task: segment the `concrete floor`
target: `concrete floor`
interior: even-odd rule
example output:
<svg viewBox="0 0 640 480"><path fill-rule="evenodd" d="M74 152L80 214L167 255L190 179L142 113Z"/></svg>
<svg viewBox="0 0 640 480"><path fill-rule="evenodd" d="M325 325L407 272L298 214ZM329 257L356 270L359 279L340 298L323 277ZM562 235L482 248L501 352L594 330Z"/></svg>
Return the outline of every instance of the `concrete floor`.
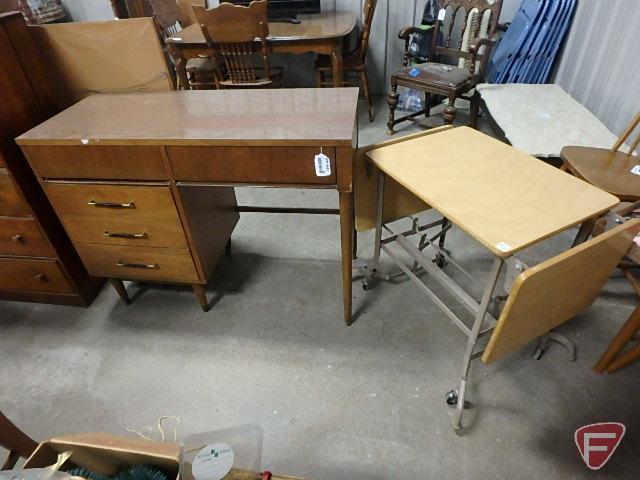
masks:
<svg viewBox="0 0 640 480"><path fill-rule="evenodd" d="M245 214L234 234L233 258L225 259L207 289L216 302L210 313L202 313L190 289L129 284L130 293L140 292L132 306L124 306L111 288L105 288L90 309L0 302L0 409L36 439L88 430L122 433L154 424L161 414L181 417L180 435L257 422L264 428L263 466L271 471L319 479L530 478L640 478L640 421L639 417L640 362L612 375L598 375L590 369L611 337L630 313L636 301L630 287L616 272L591 310L558 329L578 346L578 361L570 363L561 347L554 345L540 361L532 360L532 345L494 364L473 363L468 394L473 407L464 414L468 429L461 436L451 431L444 393L456 385L466 339L418 288L406 281L391 285L380 283L368 293L354 285L355 324L348 328L342 323L338 217ZM590 472L579 457L573 438L576 427L601 421L620 421L627 425L627 434L611 460L600 472ZM238 190L239 202L291 206L337 206L335 191ZM447 246L481 278L485 275L491 260L479 244L453 229ZM533 264L570 246L572 230L523 253L524 260ZM387 110L381 97L373 126L363 119L360 132L360 144L383 139ZM360 263L371 254L371 234L362 234L359 245Z"/></svg>

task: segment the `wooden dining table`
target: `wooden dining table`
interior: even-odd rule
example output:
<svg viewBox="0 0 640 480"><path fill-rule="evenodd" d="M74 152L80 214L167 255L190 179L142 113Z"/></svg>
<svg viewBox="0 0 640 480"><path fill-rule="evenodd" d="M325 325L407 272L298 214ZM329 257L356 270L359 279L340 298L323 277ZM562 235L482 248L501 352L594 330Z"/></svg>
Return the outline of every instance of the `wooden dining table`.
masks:
<svg viewBox="0 0 640 480"><path fill-rule="evenodd" d="M276 22L269 22L269 44L272 53L285 53L300 54L310 52L330 56L332 61L334 87L342 86L343 76L343 39L351 33L355 27L357 17L352 12L331 11L316 14L298 15L299 24ZM182 85L188 85L186 66L187 60L203 55L212 55L206 43L199 24L195 23L180 31L173 37L167 39L167 46L175 63L176 73Z"/></svg>

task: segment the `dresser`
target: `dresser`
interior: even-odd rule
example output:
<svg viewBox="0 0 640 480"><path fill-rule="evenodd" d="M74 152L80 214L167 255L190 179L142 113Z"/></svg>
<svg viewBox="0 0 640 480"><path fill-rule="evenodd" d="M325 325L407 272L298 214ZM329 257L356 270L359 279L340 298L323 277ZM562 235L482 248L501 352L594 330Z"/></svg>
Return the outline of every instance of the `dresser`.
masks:
<svg viewBox="0 0 640 480"><path fill-rule="evenodd" d="M129 300L121 280L126 279L191 285L203 309L208 309L204 288L225 251L241 211L264 211L269 209L236 205L235 186L337 189L339 202L340 229L344 312L347 323L351 322L351 260L353 241L353 168L358 88L329 89L282 89L156 92L129 94L99 94L90 96L17 139L90 275L108 277L125 302Z"/></svg>
<svg viewBox="0 0 640 480"><path fill-rule="evenodd" d="M44 66L20 12L0 14L0 106L0 299L86 306L92 302L105 280L90 278L71 242L58 220L39 183L13 138L33 127L56 113L54 94Z"/></svg>

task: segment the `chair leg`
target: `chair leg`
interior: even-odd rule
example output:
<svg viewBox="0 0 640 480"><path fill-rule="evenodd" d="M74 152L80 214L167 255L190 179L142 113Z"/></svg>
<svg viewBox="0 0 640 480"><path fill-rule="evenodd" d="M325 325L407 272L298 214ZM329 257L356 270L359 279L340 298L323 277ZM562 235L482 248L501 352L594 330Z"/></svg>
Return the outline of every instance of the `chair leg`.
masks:
<svg viewBox="0 0 640 480"><path fill-rule="evenodd" d="M636 360L640 358L640 345L636 346L613 361L606 369L607 373L613 373L619 369L624 367Z"/></svg>
<svg viewBox="0 0 640 480"><path fill-rule="evenodd" d="M456 97L450 95L448 104L444 111L444 120L445 124L451 125L454 123L457 110L455 106L455 101Z"/></svg>
<svg viewBox="0 0 640 480"><path fill-rule="evenodd" d="M595 370L601 373L610 369L613 365L618 363L625 355L616 361L616 356L633 337L640 328L640 304L633 312L617 334L613 339L599 360L594 367ZM622 367L634 359L630 358L628 362L623 365L617 365L616 369Z"/></svg>
<svg viewBox="0 0 640 480"><path fill-rule="evenodd" d="M130 305L132 302L127 292L122 280L112 278L110 281L113 287L121 299L126 305Z"/></svg>
<svg viewBox="0 0 640 480"><path fill-rule="evenodd" d="M370 94L368 79L366 69L359 72L360 77L360 81L363 89L365 98L367 103L369 119L370 123L374 121L374 117L372 111L372 100Z"/></svg>
<svg viewBox="0 0 640 480"><path fill-rule="evenodd" d="M192 287L195 294L201 307L204 312L208 312L210 309L207 299L206 294L205 286L200 284L192 284Z"/></svg>
<svg viewBox="0 0 640 480"><path fill-rule="evenodd" d="M477 122L479 114L480 102L480 95L476 90L471 100L470 111L470 127L476 129L477 129Z"/></svg>
<svg viewBox="0 0 640 480"><path fill-rule="evenodd" d="M424 108L425 112L425 116L427 119L430 115L431 98L431 94L430 93L425 91L424 94L424 99L425 103Z"/></svg>
<svg viewBox="0 0 640 480"><path fill-rule="evenodd" d="M315 70L316 88L320 88L323 86L324 80L324 76L322 71L320 70Z"/></svg>
<svg viewBox="0 0 640 480"><path fill-rule="evenodd" d="M399 95L397 92L397 85L392 83L392 89L388 95L389 115L389 119L387 125L388 127L387 134L392 136L395 132L394 131L395 110L399 101Z"/></svg>

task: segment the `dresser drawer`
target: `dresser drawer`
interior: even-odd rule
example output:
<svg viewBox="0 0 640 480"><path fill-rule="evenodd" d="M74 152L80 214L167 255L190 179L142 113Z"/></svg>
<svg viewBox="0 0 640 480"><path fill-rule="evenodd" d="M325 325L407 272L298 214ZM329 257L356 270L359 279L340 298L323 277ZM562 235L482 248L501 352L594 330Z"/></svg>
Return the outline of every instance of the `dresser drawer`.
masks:
<svg viewBox="0 0 640 480"><path fill-rule="evenodd" d="M38 292L61 293L75 293L56 260L17 259L13 258L0 258L0 289L33 291Z"/></svg>
<svg viewBox="0 0 640 480"><path fill-rule="evenodd" d="M26 201L13 183L10 175L6 169L0 168L0 216L31 216L31 211Z"/></svg>
<svg viewBox="0 0 640 480"><path fill-rule="evenodd" d="M200 181L238 183L308 184L331 185L336 183L335 147L323 147L323 153L330 158L330 176L316 176L315 157L320 151L319 147L188 147L174 146L166 148L175 179L182 181Z"/></svg>
<svg viewBox="0 0 640 480"><path fill-rule="evenodd" d="M55 255L50 245L35 221L30 218L0 218L0 255L36 256L39 257L50 257Z"/></svg>
<svg viewBox="0 0 640 480"><path fill-rule="evenodd" d="M78 244L76 247L85 266L90 274L96 276L127 279L163 281L181 283L197 283L199 279L189 250L185 249L142 247L134 247L107 245L96 245Z"/></svg>
<svg viewBox="0 0 640 480"><path fill-rule="evenodd" d="M163 180L168 179L168 174L162 161L159 146L116 146L106 145L102 146L88 145L71 146L67 145L58 145L36 146L32 145L27 147L32 165L42 178L77 179L107 179L130 180Z"/></svg>
<svg viewBox="0 0 640 480"><path fill-rule="evenodd" d="M187 242L169 186L146 186L61 183L45 183L45 191L73 241L80 243L187 248Z"/></svg>

